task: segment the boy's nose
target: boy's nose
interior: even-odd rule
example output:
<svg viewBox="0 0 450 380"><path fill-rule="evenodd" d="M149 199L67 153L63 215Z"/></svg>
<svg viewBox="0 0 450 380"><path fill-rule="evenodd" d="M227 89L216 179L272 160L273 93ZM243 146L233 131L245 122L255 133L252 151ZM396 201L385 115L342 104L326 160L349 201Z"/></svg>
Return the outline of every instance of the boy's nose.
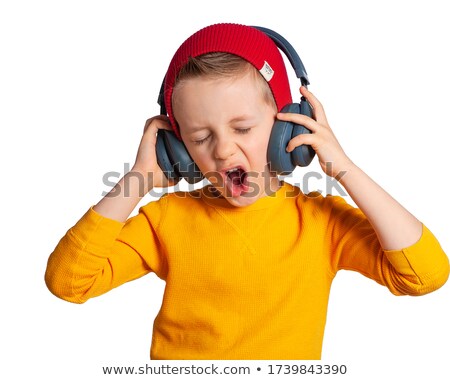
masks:
<svg viewBox="0 0 450 380"><path fill-rule="evenodd" d="M225 160L236 152L236 145L232 140L225 138L221 138L216 140L216 143L214 151L214 157L217 159L221 160Z"/></svg>

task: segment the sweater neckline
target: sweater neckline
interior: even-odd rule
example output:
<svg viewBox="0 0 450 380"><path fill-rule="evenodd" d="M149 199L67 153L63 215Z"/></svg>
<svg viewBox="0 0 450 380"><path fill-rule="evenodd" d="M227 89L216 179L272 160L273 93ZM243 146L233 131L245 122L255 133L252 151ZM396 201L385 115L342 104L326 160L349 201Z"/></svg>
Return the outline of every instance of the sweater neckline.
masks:
<svg viewBox="0 0 450 380"><path fill-rule="evenodd" d="M269 195L267 195L259 199L255 202L247 206L241 207L237 207L230 204L224 197L215 195L214 189L212 185L207 185L201 189L201 196L205 203L215 208L225 209L234 212L243 212L271 208L281 203L286 198L294 196L298 194L299 189L284 181L280 181L281 185L277 191Z"/></svg>

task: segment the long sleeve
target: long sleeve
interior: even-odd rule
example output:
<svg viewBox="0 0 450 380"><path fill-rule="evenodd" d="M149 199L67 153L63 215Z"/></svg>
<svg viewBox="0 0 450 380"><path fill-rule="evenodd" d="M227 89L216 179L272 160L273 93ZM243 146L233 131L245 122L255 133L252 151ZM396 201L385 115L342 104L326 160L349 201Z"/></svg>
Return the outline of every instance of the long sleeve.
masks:
<svg viewBox="0 0 450 380"><path fill-rule="evenodd" d="M333 270L346 269L357 271L385 286L395 295L421 295L429 293L439 288L447 281L449 274L449 263L448 258L442 249L438 241L427 227L423 225L422 235L418 241L409 247L398 250L383 250L379 243L375 232L367 219L359 209L353 207L337 197L333 197L333 205L331 210L329 226L332 236L332 242Z"/></svg>
<svg viewBox="0 0 450 380"><path fill-rule="evenodd" d="M162 255L156 232L162 212L162 202L152 202L151 206L148 205L145 213L140 209L139 214L129 219L124 223L109 219L97 213L91 207L75 225L67 231L50 256L48 262L45 277L46 284L51 292L58 297L73 303L83 303L92 297L100 295L124 283L140 277L152 271L162 278L165 276L165 259Z"/></svg>

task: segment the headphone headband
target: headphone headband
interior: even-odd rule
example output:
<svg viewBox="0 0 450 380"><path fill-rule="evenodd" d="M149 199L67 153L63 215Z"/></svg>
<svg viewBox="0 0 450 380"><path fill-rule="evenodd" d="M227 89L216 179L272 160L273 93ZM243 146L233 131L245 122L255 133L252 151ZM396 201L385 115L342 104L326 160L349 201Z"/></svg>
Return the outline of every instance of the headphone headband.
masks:
<svg viewBox="0 0 450 380"><path fill-rule="evenodd" d="M256 26L251 26L263 32L273 40L277 46L286 56L290 62L295 71L296 75L300 80L302 85L305 86L309 85L309 82L306 70L298 54L291 44L282 36L276 32L270 29L264 27Z"/></svg>
<svg viewBox="0 0 450 380"><path fill-rule="evenodd" d="M158 105L160 105L160 115L166 115L167 113L167 112L164 99L164 89L165 81L166 77L164 76L161 86L157 101Z"/></svg>

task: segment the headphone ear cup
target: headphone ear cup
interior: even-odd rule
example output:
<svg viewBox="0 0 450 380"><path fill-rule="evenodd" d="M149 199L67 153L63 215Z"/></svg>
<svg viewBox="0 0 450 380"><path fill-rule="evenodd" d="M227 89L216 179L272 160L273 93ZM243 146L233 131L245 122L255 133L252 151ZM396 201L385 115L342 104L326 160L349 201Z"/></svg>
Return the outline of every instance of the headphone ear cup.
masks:
<svg viewBox="0 0 450 380"><path fill-rule="evenodd" d="M309 145L303 144L303 145L296 147L291 153L292 160L294 165L304 167L308 166L311 162L315 156L315 152L313 148ZM299 113L307 116L312 118L312 109L310 105L307 100L302 97L302 101L299 105ZM294 124L293 130L292 137L302 134L309 134L312 132L302 125Z"/></svg>
<svg viewBox="0 0 450 380"><path fill-rule="evenodd" d="M162 129L159 129L157 134L156 147L155 146L156 152L157 162L159 166L165 175L169 179L173 179L178 181L180 178L179 174L175 170L173 164L170 159L166 149L164 135L166 131Z"/></svg>
<svg viewBox="0 0 450 380"><path fill-rule="evenodd" d="M276 120L272 129L269 141L268 150L268 160L271 170L280 175L288 175L294 170L296 166L300 166L304 167L309 165L316 153L310 145L302 145L296 148L290 153L286 151L286 147L292 138L300 134L312 133L304 126L280 120ZM307 101L302 99L302 103L292 103L285 106L280 113L294 113L303 114L310 117L312 116L312 111L311 107Z"/></svg>
<svg viewBox="0 0 450 380"><path fill-rule="evenodd" d="M202 174L190 156L183 142L178 139L172 131L164 130L159 130L158 133L157 142L160 134L164 144L164 152L160 155L164 158L166 154L170 163L170 167L168 171L173 177L171 178L184 178L188 183L193 184L200 181L204 178Z"/></svg>
<svg viewBox="0 0 450 380"><path fill-rule="evenodd" d="M286 151L286 147L291 138L293 129L293 124L290 122L276 120L273 126L269 140L268 147L267 158L270 166L270 170L275 172L280 175L288 175L296 168L292 162L290 153ZM286 109L285 106L281 112Z"/></svg>

